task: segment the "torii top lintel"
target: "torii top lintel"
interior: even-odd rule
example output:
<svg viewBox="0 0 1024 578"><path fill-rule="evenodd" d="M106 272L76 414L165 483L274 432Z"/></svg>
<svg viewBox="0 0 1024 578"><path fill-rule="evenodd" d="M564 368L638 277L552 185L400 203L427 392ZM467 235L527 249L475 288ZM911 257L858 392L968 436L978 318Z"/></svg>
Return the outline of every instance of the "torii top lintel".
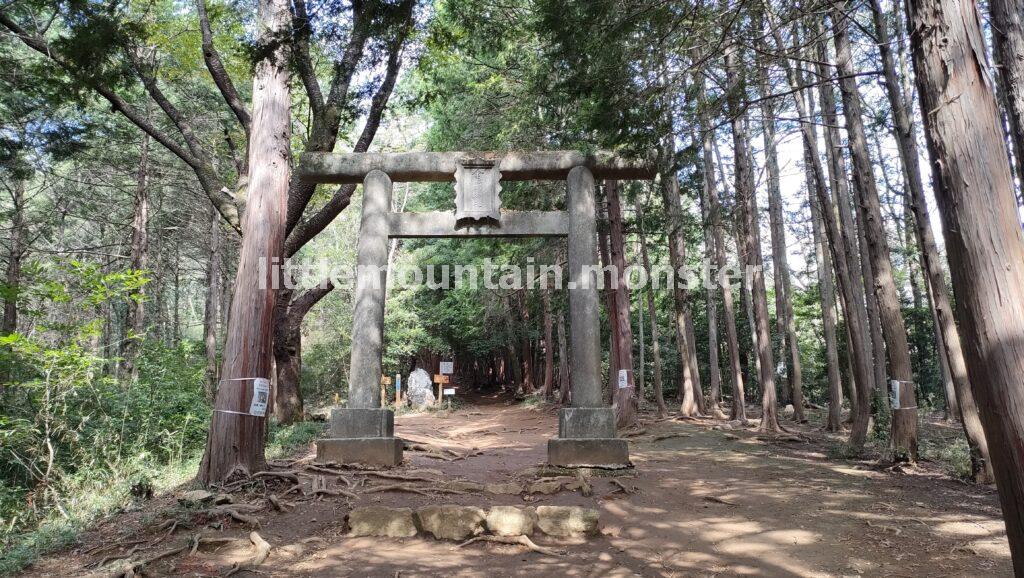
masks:
<svg viewBox="0 0 1024 578"><path fill-rule="evenodd" d="M500 172L502 181L532 180L564 180L575 166L586 166L596 178L621 180L652 179L656 172L652 154L645 157L624 157L612 152L602 151L587 153L576 151L538 151L534 152L415 152L393 153L305 153L301 155L298 170L299 176L303 181L321 183L361 183L367 174L376 169L386 173L393 182L434 181L454 181L459 164L471 159L492 160Z"/></svg>

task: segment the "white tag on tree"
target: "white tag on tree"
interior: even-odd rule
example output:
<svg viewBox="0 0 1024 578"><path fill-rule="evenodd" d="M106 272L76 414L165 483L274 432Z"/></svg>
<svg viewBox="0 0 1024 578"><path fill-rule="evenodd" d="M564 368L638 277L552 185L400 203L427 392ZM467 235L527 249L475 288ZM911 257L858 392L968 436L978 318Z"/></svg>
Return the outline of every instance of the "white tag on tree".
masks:
<svg viewBox="0 0 1024 578"><path fill-rule="evenodd" d="M892 409L900 409L900 389L901 381L893 379L890 383L891 383L890 399Z"/></svg>
<svg viewBox="0 0 1024 578"><path fill-rule="evenodd" d="M629 387L628 374L628 370L624 369L620 369L618 373L618 389L625 389Z"/></svg>
<svg viewBox="0 0 1024 578"><path fill-rule="evenodd" d="M251 403L249 410L249 415L260 417L265 417L269 401L270 387L270 380L266 378L255 378L253 381L253 393Z"/></svg>
<svg viewBox="0 0 1024 578"><path fill-rule="evenodd" d="M453 374L453 361L440 361L440 368L439 373L444 374Z"/></svg>

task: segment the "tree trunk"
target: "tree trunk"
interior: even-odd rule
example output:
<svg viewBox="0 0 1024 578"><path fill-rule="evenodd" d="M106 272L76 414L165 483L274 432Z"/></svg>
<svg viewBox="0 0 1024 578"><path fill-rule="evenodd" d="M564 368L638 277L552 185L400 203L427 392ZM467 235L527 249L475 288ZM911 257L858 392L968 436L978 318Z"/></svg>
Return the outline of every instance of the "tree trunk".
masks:
<svg viewBox="0 0 1024 578"><path fill-rule="evenodd" d="M856 203L855 207L859 209L855 226L855 231L860 248L861 262L861 273L865 289L865 298L869 333L870 337L874 387L872 391L873 398L869 398L867 402L871 405L874 413L891 417L887 393L888 389L886 375L887 366L885 342L877 296L873 289L876 285L875 275L869 257L869 243L866 229L863 225L867 219L861 203Z"/></svg>
<svg viewBox="0 0 1024 578"><path fill-rule="evenodd" d="M607 386L607 398L609 406L614 404L619 359L618 348L620 340L618 333L620 328L616 320L616 290L613 282L607 218L603 218L598 224L598 236L599 256L603 272L605 307L609 323L609 346Z"/></svg>
<svg viewBox="0 0 1024 578"><path fill-rule="evenodd" d="M935 299L931 296L931 288L927 286L929 307L932 317L937 348L937 358L939 365L939 374L943 387L943 391L946 404L945 411L945 421L961 420L961 411L951 373L946 344L935 305Z"/></svg>
<svg viewBox="0 0 1024 578"><path fill-rule="evenodd" d="M615 334L618 340L616 350L618 357L616 366L619 371L625 370L625 387L616 379L613 407L615 409L617 426L622 429L636 424L637 402L633 358L633 339L630 318L630 296L625 277L626 270L624 225L618 183L617 181L607 181L606 186L609 220L609 240L611 263L614 267L614 301L615 307L611 321L618 326Z"/></svg>
<svg viewBox="0 0 1024 578"><path fill-rule="evenodd" d="M841 302L846 322L848 347L853 385L850 390L852 428L850 442L854 449L860 450L865 443L870 420L870 398L875 388L869 322L866 306L865 291L860 276L862 270L858 244L853 222L853 215L842 142L840 137L836 104L831 83L820 83L819 96L825 126L826 148L833 199L824 196L824 180L816 177L819 202L825 232L832 250L832 257L840 290ZM826 42L818 42L817 72L823 79L830 76L827 66L829 60ZM805 148L810 146L816 174L821 171L816 149L816 139L809 145L805 134ZM804 132L813 136L816 131L809 126Z"/></svg>
<svg viewBox="0 0 1024 578"><path fill-rule="evenodd" d="M218 387L217 345L218 323L221 296L222 256L221 225L220 214L212 206L210 211L209 252L206 277L207 288L204 311L204 340L206 359L206 392L208 400L213 401Z"/></svg>
<svg viewBox="0 0 1024 578"><path fill-rule="evenodd" d="M742 215L737 201L735 220L735 240L737 247L738 257L740 266L743 273L740 281L741 303L741 312L747 323L747 328L751 338L751 357L753 358L755 379L751 379L748 372L748 383L756 383L760 388L761 364L761 359L757 352L758 340L757 327L754 312L751 288L752 282L748 265L750 261L742 231Z"/></svg>
<svg viewBox="0 0 1024 578"><path fill-rule="evenodd" d="M260 0L258 43L267 49L256 53L264 55L256 64L253 87L252 135L249 147L250 184L229 326L223 354L222 385L218 389L205 452L198 475L203 484L221 483L238 472L249 474L264 469L265 418L249 415L255 379L270 379L275 298L273 264L281 257L285 231L290 169L290 96L287 45L278 41L286 32L290 20L289 3L284 0Z"/></svg>
<svg viewBox="0 0 1024 578"><path fill-rule="evenodd" d="M922 110L931 160L938 184L937 198L946 236L946 244L970 381L978 402L994 469L1016 575L1024 575L1024 411L1024 340L1021 329L1024 318L1024 239L1017 215L1014 185L1001 135L999 112L991 83L986 75L985 44L975 3L961 0L908 0L907 14L912 36L913 61Z"/></svg>
<svg viewBox="0 0 1024 578"><path fill-rule="evenodd" d="M973 477L978 483L990 482L994 476L989 458L988 445L978 412L977 403L968 378L959 332L954 321L952 307L931 224L921 174L916 129L911 116L912 109L898 80L883 11L879 0L871 0L871 6L882 58L886 91L893 111L897 138L912 210L915 235L920 249L921 261L925 276L925 284L935 324L941 373L947 393L947 413L960 417L971 452ZM953 395L949 395L948 384L952 385Z"/></svg>
<svg viewBox="0 0 1024 578"><path fill-rule="evenodd" d="M837 55L837 63L852 160L854 169L853 173L862 217L861 224L868 243L868 254L874 279L874 289L894 388L898 388L899 408L893 408L892 425L892 442L896 459L916 460L918 452L917 427L918 411L906 329L895 284L880 202L869 156L851 51L844 4L833 5L832 17Z"/></svg>
<svg viewBox="0 0 1024 578"><path fill-rule="evenodd" d="M703 409L698 406L695 392L701 388L699 370L693 350L690 345L690 307L687 289L678 282L673 282L673 293L674 326L680 363L681 378L680 391L681 399L680 414L685 417L700 415ZM661 154L661 163L660 188L667 213L669 253L670 265L674 271L679 271L686 266L686 256L685 235L682 229L682 209L675 163L674 133L670 130L668 135L663 140Z"/></svg>
<svg viewBox="0 0 1024 578"><path fill-rule="evenodd" d="M736 226L746 259L741 261L744 277L749 274L756 337L755 348L760 367L759 377L762 396L762 416L759 430L770 433L783 431L778 422L775 377L775 367L771 347L770 325L764 276L752 158L746 130L746 114L740 111L737 101L745 87L742 73L738 70L736 52L731 50L726 54L726 67L728 83L731 89L730 110L734 150L736 203L739 221Z"/></svg>
<svg viewBox="0 0 1024 578"><path fill-rule="evenodd" d="M806 169L815 252L815 259L821 307L826 359L826 368L828 383L828 412L825 430L832 432L842 431L842 386L840 373L836 331L835 292L832 276L832 260L826 245L821 214L820 196L813 191L815 184L810 171ZM805 150L805 164L810 165L813 161L808 158Z"/></svg>
<svg viewBox="0 0 1024 578"><path fill-rule="evenodd" d="M273 353L276 367L277 388L274 403L274 415L280 425L288 425L304 420L304 404L300 385L301 371L301 329L303 320L311 309L315 305L334 289L333 281L325 280L315 287L307 290L293 299L293 290L286 287L279 290L277 306L275 310Z"/></svg>
<svg viewBox="0 0 1024 578"><path fill-rule="evenodd" d="M136 185L131 237L131 248L129 266L132 270L139 271L147 269L148 260L148 215L149 211L148 180L149 149L150 139L148 134L143 134L140 153L139 164L136 175ZM145 337L145 288L141 287L138 298L129 303L125 321L123 346L121 355L123 359L123 373L132 384L138 381L138 358L142 341Z"/></svg>
<svg viewBox="0 0 1024 578"><path fill-rule="evenodd" d="M635 374L636 394L636 399L638 410L643 411L646 405L646 392L645 388L646 384L646 341L645 330L644 307L642 303L637 305L638 355L637 366ZM639 254L639 242L634 247L635 254ZM642 295L637 298L642 300Z"/></svg>
<svg viewBox="0 0 1024 578"><path fill-rule="evenodd" d="M742 365L743 356L740 352L733 292L730 277L727 273L728 267L722 223L722 208L716 186L708 189L708 208L715 250L716 279L722 296L723 313L730 364L730 372L732 380L732 399L730 419L746 424L744 371ZM726 187L726 176L721 164L713 134L709 140L704 140L704 154L708 155L707 145L712 146L710 153L714 153L722 176L723 187ZM710 131L711 127L709 122L705 121L704 131ZM742 269L742 261L738 267Z"/></svg>
<svg viewBox="0 0 1024 578"><path fill-rule="evenodd" d="M718 193L713 189L717 189L712 141L715 133L708 128L708 123L705 118L704 125L705 129L702 140L703 193L701 197L701 203L705 249L705 261L709 268L716 257L717 253L716 237L711 217L710 198ZM711 415L720 419L726 417L721 409L721 372L719 358L718 322L715 284L708 279L706 286L706 297L710 382L707 408Z"/></svg>
<svg viewBox="0 0 1024 578"><path fill-rule="evenodd" d="M16 178L11 192L12 200L11 238L8 250L8 259L5 277L4 310L0 335L8 335L17 331L18 321L18 296L21 286L21 272L25 249L25 183L23 179Z"/></svg>
<svg viewBox="0 0 1024 578"><path fill-rule="evenodd" d="M530 319L529 304L525 295L521 295L519 301L519 306L523 323L523 330L520 336L520 351L522 366L522 385L524 394L532 394L535 389L533 362L533 354L529 334L531 324Z"/></svg>
<svg viewBox="0 0 1024 578"><path fill-rule="evenodd" d="M745 267L749 269L752 306L755 321L756 353L760 368L759 378L762 398L762 418L759 430L766 432L783 431L778 422L775 377L775 366L771 349L770 325L763 269L757 206L749 144L746 135L745 118L741 115L733 121L733 135L735 148L737 205L741 221L738 226L746 257Z"/></svg>
<svg viewBox="0 0 1024 578"><path fill-rule="evenodd" d="M646 287L645 295L648 314L650 321L650 330L652 345L653 383L653 392L657 409L657 414L660 419L668 412L663 393L663 372L660 345L660 338L655 304L653 283L651 277L651 268L645 232L643 226L643 210L639 195L636 201L636 209L642 265L649 281Z"/></svg>
<svg viewBox="0 0 1024 578"><path fill-rule="evenodd" d="M767 104L762 106L763 116L765 154L768 176L769 214L773 260L775 272L774 281L776 307L777 329L779 336L780 359L785 359L788 382L783 384L783 390L788 386L789 394L788 399L794 408L794 420L800 424L806 421L803 404L802 379L802 370L791 296L792 291L787 256L787 247L780 186L780 174L775 139L775 108Z"/></svg>
<svg viewBox="0 0 1024 578"><path fill-rule="evenodd" d="M867 344L866 321L859 311L864 299L857 299L863 288L850 272L857 271L849 265L855 256L855 247L847 242L830 198L825 194L828 189L824 170L820 161L817 136L813 123L803 122L800 126L805 153L809 159L815 185L813 192L817 195L825 233L838 279L847 325L851 356L851 370L855 377L859 397L868 398L873 385ZM853 414L853 427L850 440L851 446L858 451L862 449L866 441L870 416L868 404L859 404ZM783 60L789 84L794 91L794 101L800 118L813 118L809 113L808 106L801 94L806 85L787 58ZM845 185L845 177L840 164L838 136L834 131L826 141L830 164L830 174L836 189ZM831 93L831 84L820 83L826 126L835 127L834 100ZM818 71L821 78L828 78L827 70L822 74L828 56L823 54L823 43L819 43ZM783 44L776 23L771 23L773 37L777 46L782 48ZM839 190L834 190L835 196L839 198Z"/></svg>
<svg viewBox="0 0 1024 578"><path fill-rule="evenodd" d="M560 313L558 317L558 338L559 360L559 401L561 405L566 406L570 403L569 368L570 367L567 348L566 326L564 313Z"/></svg>
<svg viewBox="0 0 1024 578"><path fill-rule="evenodd" d="M993 46L993 54L997 71L998 86L1002 96L1012 142L1017 178L1024 184L1024 0L989 0Z"/></svg>
<svg viewBox="0 0 1024 578"><path fill-rule="evenodd" d="M543 303L544 345L544 363L543 386L543 394L546 399L551 399L553 395L554 371L553 319L551 305L550 292L546 290L542 293Z"/></svg>

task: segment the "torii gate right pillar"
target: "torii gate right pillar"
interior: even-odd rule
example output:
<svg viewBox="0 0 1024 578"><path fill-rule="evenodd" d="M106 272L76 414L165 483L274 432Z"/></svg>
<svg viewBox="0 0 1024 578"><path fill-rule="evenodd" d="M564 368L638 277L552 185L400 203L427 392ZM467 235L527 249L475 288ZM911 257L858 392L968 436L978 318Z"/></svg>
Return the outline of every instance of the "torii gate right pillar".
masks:
<svg viewBox="0 0 1024 578"><path fill-rule="evenodd" d="M557 466L624 466L629 464L628 441L616 437L614 411L602 402L601 382L600 311L599 307L596 232L596 204L593 173L585 167L577 166L569 172L567 180L568 189L567 206L569 217L568 240L570 342L570 373L571 407L561 409L559 415L559 435L548 442L548 463Z"/></svg>

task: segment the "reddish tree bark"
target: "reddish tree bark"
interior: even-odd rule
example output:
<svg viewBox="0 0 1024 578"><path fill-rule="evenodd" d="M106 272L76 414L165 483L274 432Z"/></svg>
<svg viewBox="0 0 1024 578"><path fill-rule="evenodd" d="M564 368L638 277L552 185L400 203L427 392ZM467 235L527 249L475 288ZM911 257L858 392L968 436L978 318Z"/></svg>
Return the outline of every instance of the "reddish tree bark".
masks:
<svg viewBox="0 0 1024 578"><path fill-rule="evenodd" d="M544 367L542 391L545 399L550 399L553 394L554 372L553 318L552 313L550 296L550 292L546 290L542 294L543 304L544 346Z"/></svg>
<svg viewBox="0 0 1024 578"><path fill-rule="evenodd" d="M653 383L653 393L657 409L657 417L662 417L668 412L663 393L663 372L661 356L659 328L657 322L657 314L655 305L653 284L651 280L651 267L645 232L643 228L643 208L639 198L636 199L636 207L637 221L639 225L638 237L639 236L642 265L649 281L646 287L645 296L650 326L652 345Z"/></svg>
<svg viewBox="0 0 1024 578"><path fill-rule="evenodd" d="M218 389L205 452L198 476L205 485L222 482L237 473L251 474L264 468L265 417L248 416L255 378L271 378L272 330L275 300L273 263L280 259L285 232L290 168L290 95L287 45L277 41L287 29L290 4L285 0L260 0L258 41L266 50L256 64L253 87L252 134L249 147L250 184L249 195L242 226L243 237L235 283L235 294L224 348L221 385Z"/></svg>
<svg viewBox="0 0 1024 578"><path fill-rule="evenodd" d="M1018 220L1014 185L1001 132L999 111L987 67L984 38L975 2L968 0L910 0L906 3L915 72L933 171L939 184L935 192L942 217L954 291L969 376L979 407L989 447L1016 575L1024 575L1024 329L1024 237Z"/></svg>
<svg viewBox="0 0 1024 578"><path fill-rule="evenodd" d="M626 267L623 217L618 185L617 181L608 181L606 185L609 219L609 243L615 278L613 323L617 326L616 336L618 340L615 350L617 354L617 370L626 370L626 387L621 387L616 378L613 407L615 409L617 426L623 428L636 424L637 404L632 350L633 346L633 338L630 317L630 297L625 277Z"/></svg>
<svg viewBox="0 0 1024 578"><path fill-rule="evenodd" d="M860 207L860 225L868 246L867 254L874 277L874 292L878 309L878 314L886 345L885 351L889 362L889 372L898 391L899 408L893 408L892 423L892 443L896 458L916 460L918 451L917 430L918 410L906 330L892 268L880 202L869 155L851 52L844 3L833 5L832 17L837 55L837 66L854 169L853 174ZM883 360L876 358L874 363L879 364ZM876 388L883 387L876 383Z"/></svg>

